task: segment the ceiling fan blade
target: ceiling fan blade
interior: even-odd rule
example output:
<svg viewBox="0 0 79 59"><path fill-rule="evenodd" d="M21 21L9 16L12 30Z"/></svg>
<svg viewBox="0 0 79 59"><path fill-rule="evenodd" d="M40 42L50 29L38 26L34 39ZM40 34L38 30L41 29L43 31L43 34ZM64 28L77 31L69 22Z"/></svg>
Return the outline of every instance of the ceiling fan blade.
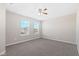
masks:
<svg viewBox="0 0 79 59"><path fill-rule="evenodd" d="M49 9L45 8L44 11L48 10Z"/></svg>
<svg viewBox="0 0 79 59"><path fill-rule="evenodd" d="M48 13L42 12L43 14L48 15Z"/></svg>
<svg viewBox="0 0 79 59"><path fill-rule="evenodd" d="M37 10L41 13L42 11L42 9Z"/></svg>

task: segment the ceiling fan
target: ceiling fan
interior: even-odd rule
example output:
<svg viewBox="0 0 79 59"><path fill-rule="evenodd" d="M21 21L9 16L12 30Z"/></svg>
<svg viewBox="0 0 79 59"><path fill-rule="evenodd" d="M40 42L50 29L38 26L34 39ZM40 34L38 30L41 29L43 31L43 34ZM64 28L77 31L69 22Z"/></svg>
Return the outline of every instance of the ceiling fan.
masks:
<svg viewBox="0 0 79 59"><path fill-rule="evenodd" d="M38 11L39 11L39 15L48 15L47 10L49 9L45 8L43 9L39 8Z"/></svg>

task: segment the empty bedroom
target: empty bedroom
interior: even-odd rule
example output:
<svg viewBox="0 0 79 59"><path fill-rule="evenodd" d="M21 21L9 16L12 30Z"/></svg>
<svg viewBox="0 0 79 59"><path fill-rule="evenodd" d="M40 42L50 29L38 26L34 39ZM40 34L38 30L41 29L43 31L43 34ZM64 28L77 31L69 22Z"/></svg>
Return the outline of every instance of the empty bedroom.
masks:
<svg viewBox="0 0 79 59"><path fill-rule="evenodd" d="M3 3L5 4L1 3L0 4L0 55L3 56L78 56L79 54L79 3Z"/></svg>

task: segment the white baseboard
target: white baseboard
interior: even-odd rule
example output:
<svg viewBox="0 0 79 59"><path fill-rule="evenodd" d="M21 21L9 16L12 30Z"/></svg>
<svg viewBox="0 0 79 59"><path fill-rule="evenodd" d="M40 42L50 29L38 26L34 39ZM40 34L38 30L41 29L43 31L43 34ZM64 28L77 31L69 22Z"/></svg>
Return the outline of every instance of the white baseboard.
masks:
<svg viewBox="0 0 79 59"><path fill-rule="evenodd" d="M43 38L53 40L66 43L73 44L77 45L76 44L76 43L65 41L60 40L56 40L56 38L51 38L47 36L43 36Z"/></svg>
<svg viewBox="0 0 79 59"><path fill-rule="evenodd" d="M26 40L16 42L8 44L5 45L8 46L21 43L24 42L32 40L39 38L41 37L36 37L38 38L34 38Z"/></svg>
<svg viewBox="0 0 79 59"><path fill-rule="evenodd" d="M5 54L6 51L5 50L1 52L0 55L0 56L4 54Z"/></svg>

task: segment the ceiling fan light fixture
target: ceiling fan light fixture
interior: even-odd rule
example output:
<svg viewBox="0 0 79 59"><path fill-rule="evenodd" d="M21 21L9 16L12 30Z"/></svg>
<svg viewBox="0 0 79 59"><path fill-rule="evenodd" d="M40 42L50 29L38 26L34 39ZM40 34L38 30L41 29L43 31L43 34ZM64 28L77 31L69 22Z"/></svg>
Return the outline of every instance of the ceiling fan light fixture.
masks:
<svg viewBox="0 0 79 59"><path fill-rule="evenodd" d="M45 8L43 9L39 8L38 11L39 11L39 15L48 15L47 10L49 9Z"/></svg>

